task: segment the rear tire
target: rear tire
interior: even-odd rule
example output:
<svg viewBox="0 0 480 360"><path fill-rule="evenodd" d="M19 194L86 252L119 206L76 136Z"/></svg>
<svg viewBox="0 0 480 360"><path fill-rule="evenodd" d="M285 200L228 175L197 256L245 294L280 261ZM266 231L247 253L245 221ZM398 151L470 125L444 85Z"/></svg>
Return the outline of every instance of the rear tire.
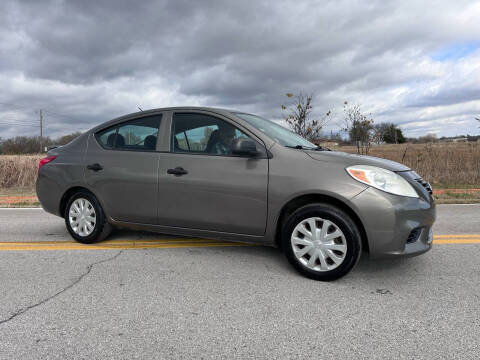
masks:
<svg viewBox="0 0 480 360"><path fill-rule="evenodd" d="M357 227L350 217L340 209L328 204L317 203L304 206L298 209L288 217L282 229L282 246L288 260L295 269L303 275L314 280L327 281L335 280L348 274L357 263L361 254L361 236Z"/></svg>
<svg viewBox="0 0 480 360"><path fill-rule="evenodd" d="M87 191L82 190L73 194L68 201L65 211L64 217L67 229L72 237L80 243L89 244L101 241L107 238L110 234L112 230L112 226L108 222L100 204L94 195Z"/></svg>

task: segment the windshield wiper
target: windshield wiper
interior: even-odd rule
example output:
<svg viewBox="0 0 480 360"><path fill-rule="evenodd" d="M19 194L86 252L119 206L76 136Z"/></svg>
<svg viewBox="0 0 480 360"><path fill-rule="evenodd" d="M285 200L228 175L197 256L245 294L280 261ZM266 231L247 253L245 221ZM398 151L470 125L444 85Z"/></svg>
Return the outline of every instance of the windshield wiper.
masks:
<svg viewBox="0 0 480 360"><path fill-rule="evenodd" d="M305 150L322 151L331 151L330 149L325 147L319 146L315 147L311 147L299 145L291 146L287 145L286 147L291 148Z"/></svg>

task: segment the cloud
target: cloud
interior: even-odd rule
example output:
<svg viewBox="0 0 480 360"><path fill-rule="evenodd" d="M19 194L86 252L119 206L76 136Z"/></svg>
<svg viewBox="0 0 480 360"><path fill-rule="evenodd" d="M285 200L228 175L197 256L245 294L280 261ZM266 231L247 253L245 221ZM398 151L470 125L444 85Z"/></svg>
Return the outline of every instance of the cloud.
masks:
<svg viewBox="0 0 480 360"><path fill-rule="evenodd" d="M38 117L34 110L45 109L46 133L55 136L77 130L84 130L110 118L144 108L178 105L220 106L254 112L277 120L283 117L280 108L286 92L315 92L315 112L320 114L333 109L338 123L341 119L343 100L359 104L378 121L396 121L411 137L433 131L440 135L477 132L474 116L478 116L480 107L480 56L476 36L480 31L480 3L473 1L439 1L434 5L416 1L391 2L383 1L236 1L117 1L71 2L56 0L40 2L7 0L2 3L0 15L0 102L17 106L0 105L0 121L35 122ZM0 136L7 137L27 132L34 134L38 128L0 124ZM335 130L339 127L332 123L328 129Z"/></svg>

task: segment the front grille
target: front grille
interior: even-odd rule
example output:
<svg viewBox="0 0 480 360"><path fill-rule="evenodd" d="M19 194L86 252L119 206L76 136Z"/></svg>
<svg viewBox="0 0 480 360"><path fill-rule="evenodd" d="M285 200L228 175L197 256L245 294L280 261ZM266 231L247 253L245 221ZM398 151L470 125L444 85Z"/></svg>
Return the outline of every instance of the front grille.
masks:
<svg viewBox="0 0 480 360"><path fill-rule="evenodd" d="M431 195L433 194L433 190L431 186L428 182L421 178L414 179L423 186L429 193Z"/></svg>
<svg viewBox="0 0 480 360"><path fill-rule="evenodd" d="M413 230L412 230L407 239L407 243L412 243L417 241L419 237L421 232L421 228L417 228Z"/></svg>

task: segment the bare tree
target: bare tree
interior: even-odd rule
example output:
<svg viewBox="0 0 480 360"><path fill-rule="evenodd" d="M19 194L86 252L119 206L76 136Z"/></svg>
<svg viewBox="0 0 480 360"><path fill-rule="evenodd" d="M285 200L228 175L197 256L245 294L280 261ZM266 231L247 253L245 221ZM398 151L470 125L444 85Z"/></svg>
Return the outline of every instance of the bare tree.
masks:
<svg viewBox="0 0 480 360"><path fill-rule="evenodd" d="M359 105L349 105L347 101L344 101L344 112L345 116L344 121L344 131L348 132L350 139L357 147L357 153L367 155L369 151L370 146L375 134L373 125L374 121L373 119L362 113Z"/></svg>
<svg viewBox="0 0 480 360"><path fill-rule="evenodd" d="M424 136L419 137L418 140L421 143L434 143L438 141L437 135L433 133L429 133Z"/></svg>
<svg viewBox="0 0 480 360"><path fill-rule="evenodd" d="M76 138L82 134L81 132L73 132L73 133L66 135L59 137L61 138L56 139L56 145L64 145L68 143Z"/></svg>
<svg viewBox="0 0 480 360"><path fill-rule="evenodd" d="M319 119L311 119L311 115L313 107L312 104L313 94L308 94L300 93L295 96L290 93L286 93L287 98L292 99L292 101L286 105L281 105L282 111L287 112L285 119L292 131L309 140L314 140L320 137L321 131L331 118L331 111L329 111Z"/></svg>
<svg viewBox="0 0 480 360"><path fill-rule="evenodd" d="M53 139L47 136L39 137L41 136L19 136L3 140L0 139L0 154L31 154L38 153L40 146L48 147L54 145L63 145L69 142L77 137L82 134L80 132L77 132L57 138L58 139Z"/></svg>

